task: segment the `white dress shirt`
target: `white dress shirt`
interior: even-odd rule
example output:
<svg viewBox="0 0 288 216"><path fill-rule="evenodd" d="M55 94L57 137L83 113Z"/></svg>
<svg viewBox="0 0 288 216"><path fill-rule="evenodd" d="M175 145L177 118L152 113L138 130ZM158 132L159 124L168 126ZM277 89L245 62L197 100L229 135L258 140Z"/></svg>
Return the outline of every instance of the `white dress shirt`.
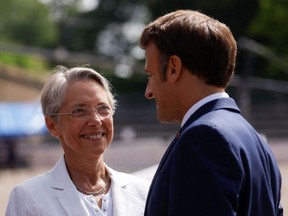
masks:
<svg viewBox="0 0 288 216"><path fill-rule="evenodd" d="M183 118L181 123L181 127L183 126L192 114L196 111L202 106L207 103L213 100L221 98L227 98L230 96L225 92L221 92L219 93L215 93L208 96L202 99L193 105L186 113Z"/></svg>

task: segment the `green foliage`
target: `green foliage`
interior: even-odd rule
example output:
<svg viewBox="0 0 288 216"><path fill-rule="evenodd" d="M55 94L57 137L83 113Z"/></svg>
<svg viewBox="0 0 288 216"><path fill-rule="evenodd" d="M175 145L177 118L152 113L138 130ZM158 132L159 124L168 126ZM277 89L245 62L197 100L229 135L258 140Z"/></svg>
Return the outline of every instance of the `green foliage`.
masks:
<svg viewBox="0 0 288 216"><path fill-rule="evenodd" d="M252 20L251 25L247 28L246 35L261 44L275 56L275 59L271 58L268 56L257 56L253 75L256 76L269 78L283 80L288 80L288 65L281 67L280 61L284 63L288 61L288 45L287 41L288 35L288 0L260 0L260 8L254 20ZM280 60L277 62L276 58Z"/></svg>
<svg viewBox="0 0 288 216"><path fill-rule="evenodd" d="M0 9L0 41L8 41L21 44L39 46L51 46L56 43L58 35L56 26L54 22L50 16L47 6L41 3L37 0L11 0L7 1L2 1Z"/></svg>
<svg viewBox="0 0 288 216"><path fill-rule="evenodd" d="M260 9L256 17L251 24L246 33L251 37L262 43L267 45L272 48L276 51L281 53L285 53L287 56L288 45L287 41L288 35L288 0L260 0Z"/></svg>
<svg viewBox="0 0 288 216"><path fill-rule="evenodd" d="M62 44L70 50L77 51L82 50L86 50L93 51L97 53L99 50L96 45L98 36L103 32L107 30L110 37L115 37L114 43L118 44L118 48L124 49L132 45L127 42L127 41L124 35L122 34L121 29L125 23L129 22L139 7L143 6L137 2L139 1L123 0L102 0L96 9L89 11L85 13L79 13L78 16L73 17L74 23L72 24L68 19L61 24L62 37Z"/></svg>
<svg viewBox="0 0 288 216"><path fill-rule="evenodd" d="M256 14L259 8L259 0L204 0L193 1L189 0L170 0L168 4L163 0L148 1L148 6L152 13L155 18L166 13L173 11L177 9L188 9L197 10L211 16L228 25L231 29L233 33L236 38L243 35L247 27Z"/></svg>
<svg viewBox="0 0 288 216"><path fill-rule="evenodd" d="M144 95L145 87L146 89L147 80L145 76L138 74L133 74L133 76L128 78L123 79L116 76L112 76L111 75L110 80L112 84L116 90L117 95L118 93L131 92L131 89L136 92L143 92L143 96Z"/></svg>
<svg viewBox="0 0 288 216"><path fill-rule="evenodd" d="M0 64L10 66L14 66L19 67L28 71L37 72L37 73L42 72L42 73L46 72L49 66L48 62L46 60L39 58L26 55L24 55L8 53L2 54L4 53L0 53Z"/></svg>
<svg viewBox="0 0 288 216"><path fill-rule="evenodd" d="M189 9L201 11L227 24L231 29L236 39L243 36L251 38L263 44L276 53L281 55L283 60L288 59L288 44L286 40L288 36L288 0L201 0L197 1L185 0L152 0L100 0L97 8L87 12L79 11L77 6L81 0L50 0L48 5L44 5L40 0L0 0L0 41L35 46L54 48L58 46L62 46L70 51L94 53L111 58L112 64L123 63L127 57L133 66L133 60L142 57L132 56L138 41L130 39L131 34L135 36L135 30L140 34L141 30L148 22L157 17L177 9ZM253 75L272 78L288 77L287 75L265 59L257 56L253 66ZM0 55L0 61L18 65L25 68L34 67L42 67L42 60L33 60L18 56L13 58L9 55ZM246 52L239 50L237 66L237 72L245 72ZM129 88L129 84L113 75L115 71L109 71L116 84L122 86L121 89ZM133 76L127 81L137 80L142 84L142 79Z"/></svg>
<svg viewBox="0 0 288 216"><path fill-rule="evenodd" d="M147 77L145 73L134 73L130 76L126 78L122 78L115 75L114 70L108 70L104 68L99 68L90 65L92 68L99 72L107 78L111 83L113 88L114 89L111 90L117 94L128 92L130 92L132 88L134 92L143 92L143 95L146 87L147 81Z"/></svg>

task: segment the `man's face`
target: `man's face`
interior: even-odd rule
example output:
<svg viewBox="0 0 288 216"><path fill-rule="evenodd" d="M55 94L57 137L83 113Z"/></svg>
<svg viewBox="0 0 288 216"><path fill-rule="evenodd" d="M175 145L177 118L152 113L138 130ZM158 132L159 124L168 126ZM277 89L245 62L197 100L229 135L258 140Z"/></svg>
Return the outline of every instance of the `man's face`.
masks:
<svg viewBox="0 0 288 216"><path fill-rule="evenodd" d="M173 110L175 106L173 106L173 99L171 97L172 86L170 85L169 80L165 81L161 78L161 76L163 65L161 65L161 57L160 53L158 49L154 43L150 43L146 48L145 53L145 71L148 76L148 81L145 93L145 97L148 99L155 99L157 111L158 120L161 122L175 122L175 115L173 114Z"/></svg>

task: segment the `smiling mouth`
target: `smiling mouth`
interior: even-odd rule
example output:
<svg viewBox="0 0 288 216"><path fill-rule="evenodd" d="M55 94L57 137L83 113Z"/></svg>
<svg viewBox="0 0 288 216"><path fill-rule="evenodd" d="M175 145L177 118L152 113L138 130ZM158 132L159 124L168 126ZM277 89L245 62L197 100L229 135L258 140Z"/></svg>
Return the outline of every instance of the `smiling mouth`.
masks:
<svg viewBox="0 0 288 216"><path fill-rule="evenodd" d="M104 133L99 133L95 134L83 135L80 137L86 138L84 139L97 140L103 137L104 135Z"/></svg>

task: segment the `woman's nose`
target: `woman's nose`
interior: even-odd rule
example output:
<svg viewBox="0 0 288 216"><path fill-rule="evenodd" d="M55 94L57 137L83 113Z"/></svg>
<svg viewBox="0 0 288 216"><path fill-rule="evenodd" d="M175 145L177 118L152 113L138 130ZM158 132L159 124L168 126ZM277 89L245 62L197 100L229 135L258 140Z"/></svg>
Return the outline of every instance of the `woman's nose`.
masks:
<svg viewBox="0 0 288 216"><path fill-rule="evenodd" d="M95 123L95 121L97 125L102 124L102 118L98 113L97 111L92 111L94 112L91 112L88 118L90 121L89 120L90 124L92 121L94 125Z"/></svg>

